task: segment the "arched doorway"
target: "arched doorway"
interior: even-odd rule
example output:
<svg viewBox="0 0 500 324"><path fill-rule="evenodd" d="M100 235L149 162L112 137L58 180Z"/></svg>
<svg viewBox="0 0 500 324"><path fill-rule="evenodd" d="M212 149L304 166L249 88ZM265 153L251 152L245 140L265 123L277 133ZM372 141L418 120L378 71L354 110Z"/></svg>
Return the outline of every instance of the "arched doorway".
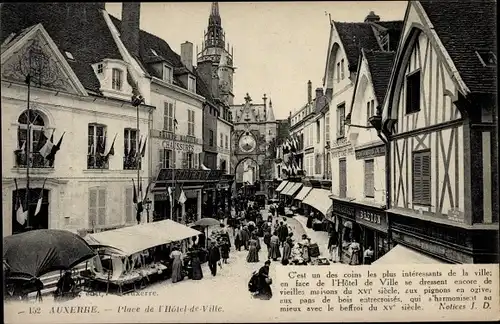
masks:
<svg viewBox="0 0 500 324"><path fill-rule="evenodd" d="M261 189L256 187L260 182L260 165L254 158L250 157L245 157L237 162L235 166L235 190L239 193L246 195L250 195Z"/></svg>
<svg viewBox="0 0 500 324"><path fill-rule="evenodd" d="M17 212L16 207L19 206L19 200L23 202L24 207L26 204L26 189L13 190L12 195L12 206L14 206L12 212L12 234L22 233L30 229L49 229L49 190L40 188L30 188L29 195L29 203L28 218L24 225L20 224L17 220ZM35 213L39 197L42 197L41 209L36 216Z"/></svg>

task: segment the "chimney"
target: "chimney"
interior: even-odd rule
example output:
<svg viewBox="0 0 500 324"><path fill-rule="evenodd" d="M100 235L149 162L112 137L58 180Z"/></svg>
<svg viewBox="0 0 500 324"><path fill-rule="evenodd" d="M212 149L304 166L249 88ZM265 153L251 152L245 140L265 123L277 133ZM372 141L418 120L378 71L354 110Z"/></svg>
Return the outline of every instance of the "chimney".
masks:
<svg viewBox="0 0 500 324"><path fill-rule="evenodd" d="M189 71L193 71L193 44L187 41L181 44L181 61L186 67Z"/></svg>
<svg viewBox="0 0 500 324"><path fill-rule="evenodd" d="M315 92L316 94L315 107L315 111L319 113L324 106L325 102L323 92L323 88L316 88Z"/></svg>
<svg viewBox="0 0 500 324"><path fill-rule="evenodd" d="M124 44L132 56L139 57L139 33L140 11L140 2L123 2L122 5L121 37Z"/></svg>
<svg viewBox="0 0 500 324"><path fill-rule="evenodd" d="M308 88L307 86L308 95L308 99L307 103L313 102L312 101L312 84L310 80L309 80L307 84Z"/></svg>
<svg viewBox="0 0 500 324"><path fill-rule="evenodd" d="M315 98L317 99L323 96L323 88L316 88L315 93L316 93L316 97Z"/></svg>
<svg viewBox="0 0 500 324"><path fill-rule="evenodd" d="M365 23L370 22L376 22L380 21L380 16L376 15L374 11L370 11L369 13L366 17L364 21Z"/></svg>

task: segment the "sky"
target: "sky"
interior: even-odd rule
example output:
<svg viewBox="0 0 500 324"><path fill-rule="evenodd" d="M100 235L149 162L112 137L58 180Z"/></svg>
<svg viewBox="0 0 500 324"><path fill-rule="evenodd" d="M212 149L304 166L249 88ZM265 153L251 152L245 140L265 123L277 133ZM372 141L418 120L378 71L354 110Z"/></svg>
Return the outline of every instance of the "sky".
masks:
<svg viewBox="0 0 500 324"><path fill-rule="evenodd" d="M340 1L318 2L219 2L219 10L227 42L234 48L233 65L237 68L233 79L234 85L235 104L243 103L245 95L249 93L254 103L261 103L264 94L272 100L274 112L277 119L287 118L290 112L294 112L304 106L307 100L307 82L311 79L314 97L315 88L322 87L330 29L328 14L336 21L362 22L371 10L385 20L403 20L407 1ZM177 2L159 3L146 2L141 4L140 28L164 39L174 51L180 54L180 44L186 41L192 42L200 52L204 33L207 27L212 2ZM106 11L121 19L121 3L106 3Z"/></svg>

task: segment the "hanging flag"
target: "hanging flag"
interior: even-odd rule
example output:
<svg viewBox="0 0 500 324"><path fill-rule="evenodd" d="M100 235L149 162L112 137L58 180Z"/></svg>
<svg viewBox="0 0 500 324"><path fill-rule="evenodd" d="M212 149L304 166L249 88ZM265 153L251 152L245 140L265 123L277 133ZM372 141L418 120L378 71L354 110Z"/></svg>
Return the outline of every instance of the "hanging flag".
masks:
<svg viewBox="0 0 500 324"><path fill-rule="evenodd" d="M51 151L49 155L48 157L47 155L47 159L52 160L54 160L56 154L60 149L65 132L61 135L61 137L56 145L52 147ZM95 146L94 149L95 151ZM94 153L95 155L95 152Z"/></svg>
<svg viewBox="0 0 500 324"><path fill-rule="evenodd" d="M45 143L39 151L40 154L45 158L47 158L51 153L54 146L53 142L54 130L53 130L52 134L50 138L50 139L46 137L44 133L42 131L42 137L45 138Z"/></svg>
<svg viewBox="0 0 500 324"><path fill-rule="evenodd" d="M43 183L41 192L40 192L36 207L36 209L34 215L35 217L40 212L43 198L44 187L46 182L47 178L46 178Z"/></svg>
<svg viewBox="0 0 500 324"><path fill-rule="evenodd" d="M174 118L174 125L176 131L178 127L178 122L176 118Z"/></svg>
<svg viewBox="0 0 500 324"><path fill-rule="evenodd" d="M137 204L138 199L137 198L137 193L134 180L132 178L133 186L133 203L136 204Z"/></svg>
<svg viewBox="0 0 500 324"><path fill-rule="evenodd" d="M172 193L173 195L173 192L172 187L168 187L168 189L167 189L170 201L171 204L173 200Z"/></svg>
<svg viewBox="0 0 500 324"><path fill-rule="evenodd" d="M145 202L147 198L152 182L150 181L147 186L142 200L144 201L142 202Z"/></svg>
<svg viewBox="0 0 500 324"><path fill-rule="evenodd" d="M144 142L142 146L142 148L140 152L141 152L141 157L145 157L146 148L147 140L147 136L145 136Z"/></svg>
<svg viewBox="0 0 500 324"><path fill-rule="evenodd" d="M107 132L105 132L99 144L100 144L98 148L98 152L100 155L101 156L106 156L106 148L107 136Z"/></svg>
<svg viewBox="0 0 500 324"><path fill-rule="evenodd" d="M212 169L207 168L202 162L201 167L201 169L204 170L208 171Z"/></svg>
<svg viewBox="0 0 500 324"><path fill-rule="evenodd" d="M24 225L28 217L28 210L25 211L24 205L19 194L19 191L16 178L14 179L16 190L16 205L15 203L14 209L16 212L16 219L19 224Z"/></svg>
<svg viewBox="0 0 500 324"><path fill-rule="evenodd" d="M183 190L182 190L179 198L179 202L180 204L184 204L187 200L187 198Z"/></svg>
<svg viewBox="0 0 500 324"><path fill-rule="evenodd" d="M106 156L108 159L110 155L113 155L114 157L114 145L117 135L117 133L116 133L109 149L107 151Z"/></svg>

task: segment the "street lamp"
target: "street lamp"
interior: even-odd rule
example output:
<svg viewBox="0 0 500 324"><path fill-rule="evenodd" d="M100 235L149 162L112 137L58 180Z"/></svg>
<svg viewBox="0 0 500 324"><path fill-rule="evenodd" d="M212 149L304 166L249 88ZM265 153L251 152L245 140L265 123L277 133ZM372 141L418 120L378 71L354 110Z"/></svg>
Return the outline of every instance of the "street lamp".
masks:
<svg viewBox="0 0 500 324"><path fill-rule="evenodd" d="M149 212L151 207L152 201L148 198L146 198L144 202L145 207L147 214L147 222L151 222L150 217L150 216Z"/></svg>

